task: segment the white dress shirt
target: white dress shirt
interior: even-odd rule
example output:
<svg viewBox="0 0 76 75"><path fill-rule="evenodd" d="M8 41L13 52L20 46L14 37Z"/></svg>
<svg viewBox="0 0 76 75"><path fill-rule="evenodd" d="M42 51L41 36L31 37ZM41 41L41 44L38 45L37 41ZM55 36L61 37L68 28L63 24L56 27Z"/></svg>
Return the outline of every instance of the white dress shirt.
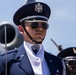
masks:
<svg viewBox="0 0 76 75"><path fill-rule="evenodd" d="M26 51L28 57L32 67L35 75L50 75L50 72L48 66L44 57L44 49L42 44L39 44L40 48L38 52L36 53L38 54L34 54L31 48L31 47L34 45L24 41L24 47Z"/></svg>

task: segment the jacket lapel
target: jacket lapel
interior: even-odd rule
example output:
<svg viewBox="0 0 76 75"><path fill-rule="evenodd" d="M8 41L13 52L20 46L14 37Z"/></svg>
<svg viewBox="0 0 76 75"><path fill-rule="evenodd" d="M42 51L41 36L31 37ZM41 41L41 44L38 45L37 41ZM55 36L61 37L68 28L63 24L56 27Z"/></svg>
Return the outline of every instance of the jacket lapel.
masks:
<svg viewBox="0 0 76 75"><path fill-rule="evenodd" d="M34 73L30 63L25 50L23 46L18 49L18 54L16 58L20 57L18 60L20 61L19 66L24 72L26 72L27 75L34 75Z"/></svg>
<svg viewBox="0 0 76 75"><path fill-rule="evenodd" d="M45 52L45 58L48 65L50 71L50 75L56 75L56 68L53 61L51 60L53 59L49 54Z"/></svg>
<svg viewBox="0 0 76 75"><path fill-rule="evenodd" d="M29 75L34 75L34 73L32 69L31 65L26 54L25 54L22 60L21 61L20 65L19 65L21 68L22 69Z"/></svg>

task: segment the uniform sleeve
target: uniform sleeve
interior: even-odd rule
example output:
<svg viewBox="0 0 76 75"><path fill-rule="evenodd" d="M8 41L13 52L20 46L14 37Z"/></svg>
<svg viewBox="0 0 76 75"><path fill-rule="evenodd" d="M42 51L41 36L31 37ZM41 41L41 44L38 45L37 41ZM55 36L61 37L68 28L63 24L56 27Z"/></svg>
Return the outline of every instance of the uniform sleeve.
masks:
<svg viewBox="0 0 76 75"><path fill-rule="evenodd" d="M5 67L6 63L3 61L5 61L3 57L0 56L0 75L5 75L6 68Z"/></svg>

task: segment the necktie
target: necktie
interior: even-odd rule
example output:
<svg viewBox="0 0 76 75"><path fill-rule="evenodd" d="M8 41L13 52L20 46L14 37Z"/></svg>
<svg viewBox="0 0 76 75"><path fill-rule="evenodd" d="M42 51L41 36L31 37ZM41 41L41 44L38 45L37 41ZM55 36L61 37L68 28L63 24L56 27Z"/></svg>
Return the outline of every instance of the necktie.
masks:
<svg viewBox="0 0 76 75"><path fill-rule="evenodd" d="M37 54L38 51L40 47L39 45L34 45L31 47L34 53Z"/></svg>

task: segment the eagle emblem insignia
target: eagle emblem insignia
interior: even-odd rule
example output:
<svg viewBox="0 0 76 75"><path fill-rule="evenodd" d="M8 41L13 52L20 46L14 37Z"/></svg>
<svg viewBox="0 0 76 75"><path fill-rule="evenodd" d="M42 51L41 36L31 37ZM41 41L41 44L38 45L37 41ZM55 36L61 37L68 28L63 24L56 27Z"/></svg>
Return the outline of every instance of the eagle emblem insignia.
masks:
<svg viewBox="0 0 76 75"><path fill-rule="evenodd" d="M38 2L35 6L35 11L39 13L42 12L43 9L41 4L39 3Z"/></svg>

